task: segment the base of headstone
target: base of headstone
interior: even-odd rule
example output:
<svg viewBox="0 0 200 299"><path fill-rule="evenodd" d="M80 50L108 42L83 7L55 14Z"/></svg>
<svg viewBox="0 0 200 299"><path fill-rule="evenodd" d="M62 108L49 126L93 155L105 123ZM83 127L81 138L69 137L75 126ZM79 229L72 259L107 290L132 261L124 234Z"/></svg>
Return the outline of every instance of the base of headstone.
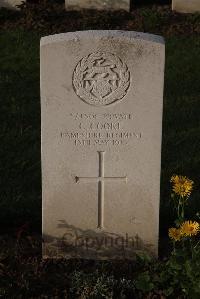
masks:
<svg viewBox="0 0 200 299"><path fill-rule="evenodd" d="M0 8L5 8L14 10L18 10L19 8L16 6L23 4L21 3L25 2L25 0L0 0Z"/></svg>
<svg viewBox="0 0 200 299"><path fill-rule="evenodd" d="M186 13L191 13L200 12L200 0L173 0L172 3L172 10L177 11L175 12Z"/></svg>
<svg viewBox="0 0 200 299"><path fill-rule="evenodd" d="M79 258L83 259L104 260L120 260L124 259L133 260L136 258L137 254L144 253L149 255L154 258L158 255L153 245L144 242L138 235L133 236L129 236L128 234L123 235L113 234L112 232L102 231L76 229L71 226L67 225L65 229L64 235L57 238L43 234L43 242L42 251L44 259L52 258L57 259L75 259Z"/></svg>
<svg viewBox="0 0 200 299"><path fill-rule="evenodd" d="M75 10L88 9L107 10L124 10L129 11L130 9L130 0L94 0L96 1L90 0L65 0L67 10Z"/></svg>

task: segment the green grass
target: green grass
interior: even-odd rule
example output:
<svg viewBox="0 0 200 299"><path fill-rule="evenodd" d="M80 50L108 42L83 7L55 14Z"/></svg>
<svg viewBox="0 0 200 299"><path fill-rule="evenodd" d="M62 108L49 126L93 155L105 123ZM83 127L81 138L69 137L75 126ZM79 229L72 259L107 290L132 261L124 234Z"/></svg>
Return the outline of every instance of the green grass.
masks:
<svg viewBox="0 0 200 299"><path fill-rule="evenodd" d="M40 101L39 78L39 34L35 32L11 31L0 31L0 96L1 118L0 176L1 185L0 204L0 218L1 230L5 231L28 222L33 230L40 231L41 219L41 176L40 153ZM192 201L192 208L190 214L199 209L200 205L199 190L200 150L200 85L199 81L200 65L200 37L171 37L166 40L166 63L163 128L162 170L161 191L161 228L162 234L174 218L169 203L169 180L171 175L175 173L188 176L195 181L196 187Z"/></svg>
<svg viewBox="0 0 200 299"><path fill-rule="evenodd" d="M186 38L178 38L172 37L166 40L166 63L165 80L164 103L163 128L162 166L161 202L161 215L166 219L173 219L171 209L168 202L170 186L168 182L172 174L176 173L188 176L194 180L195 184L194 196L191 205L192 208L188 211L188 217L192 215L195 211L200 210L200 186L199 182L200 156L200 119L199 115L200 111L200 86L199 82L200 62L200 38L196 37ZM168 223L165 224L161 216L161 223L164 227L168 226Z"/></svg>
<svg viewBox="0 0 200 299"><path fill-rule="evenodd" d="M27 221L39 229L40 225L41 209L41 194L40 171L40 107L39 76L39 35L29 32L26 33L18 31L19 32L0 32L0 61L1 71L0 75L1 125L1 149L0 147L1 173L0 216L1 228L7 228L22 224Z"/></svg>

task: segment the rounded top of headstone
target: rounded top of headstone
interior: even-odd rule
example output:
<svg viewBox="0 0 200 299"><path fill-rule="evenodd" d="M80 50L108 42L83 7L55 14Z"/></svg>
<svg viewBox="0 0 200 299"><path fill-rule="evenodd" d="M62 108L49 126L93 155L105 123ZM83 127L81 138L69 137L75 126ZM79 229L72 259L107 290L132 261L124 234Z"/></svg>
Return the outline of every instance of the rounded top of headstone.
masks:
<svg viewBox="0 0 200 299"><path fill-rule="evenodd" d="M80 31L64 33L46 36L41 38L41 46L44 46L48 44L61 42L64 41L71 41L69 40L77 41L81 39L89 39L100 38L123 39L130 40L135 39L147 41L155 43L165 44L164 39L162 36L151 34L139 32L132 31L110 30L90 30L88 31Z"/></svg>

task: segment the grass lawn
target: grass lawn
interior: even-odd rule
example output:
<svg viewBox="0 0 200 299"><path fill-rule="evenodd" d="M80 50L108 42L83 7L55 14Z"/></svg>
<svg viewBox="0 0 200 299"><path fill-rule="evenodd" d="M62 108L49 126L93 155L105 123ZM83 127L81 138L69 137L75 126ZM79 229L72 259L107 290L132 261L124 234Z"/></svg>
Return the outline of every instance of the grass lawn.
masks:
<svg viewBox="0 0 200 299"><path fill-rule="evenodd" d="M1 164L0 168L1 172L0 217L1 231L5 232L24 224L28 222L32 231L40 232L41 222L41 176L40 153L40 100L39 77L39 33L20 30L14 31L2 31L0 33L0 73L1 137L0 158ZM161 196L161 236L166 234L167 228L173 220L173 212L169 202L170 192L169 178L175 173L188 176L195 181L195 189L189 214L200 209L199 191L200 185L200 86L199 78L200 68L200 37L194 36L192 37L170 37L166 39L166 60L164 104L162 163Z"/></svg>

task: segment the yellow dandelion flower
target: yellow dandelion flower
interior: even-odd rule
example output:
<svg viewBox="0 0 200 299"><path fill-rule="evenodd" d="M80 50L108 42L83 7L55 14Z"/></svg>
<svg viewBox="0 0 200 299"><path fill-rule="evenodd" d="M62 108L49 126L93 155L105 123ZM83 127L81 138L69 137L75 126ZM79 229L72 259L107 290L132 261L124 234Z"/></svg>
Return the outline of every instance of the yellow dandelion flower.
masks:
<svg viewBox="0 0 200 299"><path fill-rule="evenodd" d="M180 228L181 234L184 236L190 236L197 235L200 229L200 226L198 222L194 221L186 221L183 223L182 224Z"/></svg>
<svg viewBox="0 0 200 299"><path fill-rule="evenodd" d="M181 237L182 237L180 229L174 228L169 228L168 234L171 239L175 241L180 241Z"/></svg>
<svg viewBox="0 0 200 299"><path fill-rule="evenodd" d="M193 188L193 186L194 182L186 177L184 176L173 175L170 181L172 182L173 186L173 188L172 188L174 192L182 197L188 196L190 195Z"/></svg>

